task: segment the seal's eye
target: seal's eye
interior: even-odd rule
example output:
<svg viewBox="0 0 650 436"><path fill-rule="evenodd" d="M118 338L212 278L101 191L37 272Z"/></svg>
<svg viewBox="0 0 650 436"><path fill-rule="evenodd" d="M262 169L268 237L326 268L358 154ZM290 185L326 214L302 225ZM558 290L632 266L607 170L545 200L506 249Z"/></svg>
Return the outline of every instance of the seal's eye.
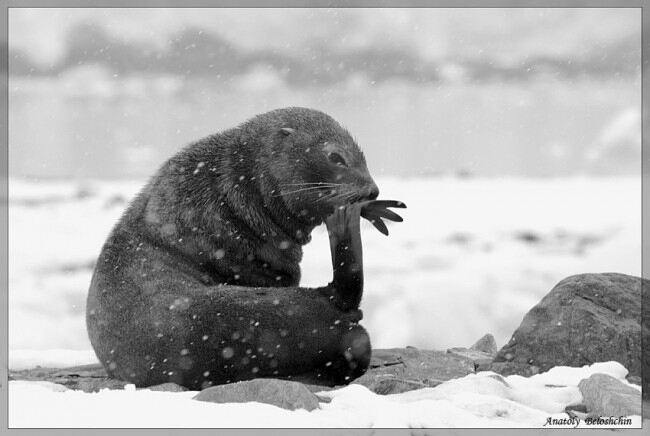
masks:
<svg viewBox="0 0 650 436"><path fill-rule="evenodd" d="M333 152L332 152L328 154L329 161L337 165L346 167L348 166L345 160L340 154Z"/></svg>

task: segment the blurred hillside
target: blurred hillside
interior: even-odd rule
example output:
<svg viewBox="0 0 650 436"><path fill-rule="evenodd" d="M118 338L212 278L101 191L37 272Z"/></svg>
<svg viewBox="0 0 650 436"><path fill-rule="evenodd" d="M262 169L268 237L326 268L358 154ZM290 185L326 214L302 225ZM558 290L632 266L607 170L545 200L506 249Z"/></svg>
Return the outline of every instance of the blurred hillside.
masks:
<svg viewBox="0 0 650 436"><path fill-rule="evenodd" d="M39 32L40 23L46 18L41 12L12 11L12 19L29 22L34 29L12 27L10 39L10 75L15 76L54 76L83 64L99 64L118 74L174 74L186 76L202 75L229 78L260 68L272 70L291 86L327 85L346 81L356 74L377 82L393 79L420 82L436 82L449 80L492 81L532 80L544 75L563 80L584 77L603 79L633 77L640 74L640 29L629 26L635 11L623 10L612 12L580 10L470 10L464 13L466 20L460 22L460 11L446 10L397 10L393 18L392 10L275 10L253 11L247 26L232 21L221 26L215 24L233 14L233 10L212 9L191 15L176 9L183 24L159 29L147 27L150 21L157 22L166 15L172 22L175 17L155 10L140 12L140 33L127 38L115 24L115 10L83 10L53 33L41 28L40 32L58 41L54 45L26 44L34 35L26 36L27 31ZM431 40L433 46L441 46L440 36L425 27L437 23L443 17L460 26L445 36L445 48L422 47L422 43ZM606 39L584 31L585 18L593 20L593 27L608 24L617 32L604 31ZM285 44L268 44L261 41L276 38L274 28L288 20L293 25L284 27L280 38ZM216 19L211 26L205 22L204 14ZM477 24L483 27L481 38L477 39ZM232 28L251 34L240 37ZM529 48L522 50L522 42L528 42ZM253 36L257 44L246 43ZM538 39L546 40L541 48ZM542 47L558 45L551 50Z"/></svg>
<svg viewBox="0 0 650 436"><path fill-rule="evenodd" d="M435 176L547 176L639 174L641 151L641 23L638 9L173 9L11 9L9 19L10 173L15 176L103 178L146 177L182 146L201 137L236 125L256 114L279 107L306 105L329 113L351 131L365 151L372 174Z"/></svg>

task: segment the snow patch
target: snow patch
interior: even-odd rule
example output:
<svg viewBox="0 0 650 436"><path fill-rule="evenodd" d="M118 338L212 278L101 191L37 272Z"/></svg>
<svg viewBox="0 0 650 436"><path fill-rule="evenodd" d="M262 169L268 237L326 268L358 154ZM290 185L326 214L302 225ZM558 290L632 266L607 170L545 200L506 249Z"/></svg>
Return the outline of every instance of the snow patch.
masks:
<svg viewBox="0 0 650 436"><path fill-rule="evenodd" d="M331 403L321 403L320 409L310 412L304 410L290 411L258 402L217 404L191 400L197 392L160 392L126 386L124 390L105 390L95 393L67 390L52 383L16 381L9 382L9 427L22 427L152 428L209 427L223 428L250 427L312 428L319 427L390 428L483 427L499 428L506 427L542 428L548 418L566 418L564 407L581 403L582 398L577 386L580 380L598 372L604 372L623 381L627 370L616 362L606 362L580 368L556 367L545 373L528 378L516 376L502 377L490 372L482 372L446 382L436 387L385 396L375 394L361 385L350 385L337 390L320 392L320 396L330 397ZM632 418L632 429L641 427L641 417L636 416Z"/></svg>

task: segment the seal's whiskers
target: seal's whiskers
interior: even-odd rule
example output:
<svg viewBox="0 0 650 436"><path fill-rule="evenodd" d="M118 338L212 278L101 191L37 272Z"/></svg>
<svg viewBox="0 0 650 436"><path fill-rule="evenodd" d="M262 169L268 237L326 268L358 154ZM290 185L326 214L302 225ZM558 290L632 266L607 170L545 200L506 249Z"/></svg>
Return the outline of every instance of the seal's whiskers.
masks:
<svg viewBox="0 0 650 436"><path fill-rule="evenodd" d="M328 186L341 186L342 184L343 183L339 183L319 182L306 182L302 183L297 183L281 184L281 186L305 186L309 185Z"/></svg>
<svg viewBox="0 0 650 436"><path fill-rule="evenodd" d="M326 186L311 186L313 187L308 187L302 188L287 192L275 194L273 195L274 197L288 195L304 192L322 190L320 189L326 188L330 188Z"/></svg>

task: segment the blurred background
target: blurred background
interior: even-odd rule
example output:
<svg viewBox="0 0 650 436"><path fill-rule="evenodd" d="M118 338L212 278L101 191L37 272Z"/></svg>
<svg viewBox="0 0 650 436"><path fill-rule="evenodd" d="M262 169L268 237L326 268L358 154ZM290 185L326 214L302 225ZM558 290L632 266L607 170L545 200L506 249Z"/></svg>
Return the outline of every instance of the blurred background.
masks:
<svg viewBox="0 0 650 436"><path fill-rule="evenodd" d="M137 190L163 161L189 142L237 124L261 112L284 106L307 106L327 112L349 129L358 141L385 198L397 198L408 203L404 224L392 226L389 239L364 229L364 257L368 277L362 306L375 347L412 345L433 348L470 345L484 333L494 333L501 347L527 311L566 274L614 271L640 275L641 229L641 9L11 9L9 13L10 339L11 350L89 349L84 322L85 297L94 261L108 232ZM302 284L318 286L329 280L329 254L325 232L317 228L313 243L306 247Z"/></svg>

